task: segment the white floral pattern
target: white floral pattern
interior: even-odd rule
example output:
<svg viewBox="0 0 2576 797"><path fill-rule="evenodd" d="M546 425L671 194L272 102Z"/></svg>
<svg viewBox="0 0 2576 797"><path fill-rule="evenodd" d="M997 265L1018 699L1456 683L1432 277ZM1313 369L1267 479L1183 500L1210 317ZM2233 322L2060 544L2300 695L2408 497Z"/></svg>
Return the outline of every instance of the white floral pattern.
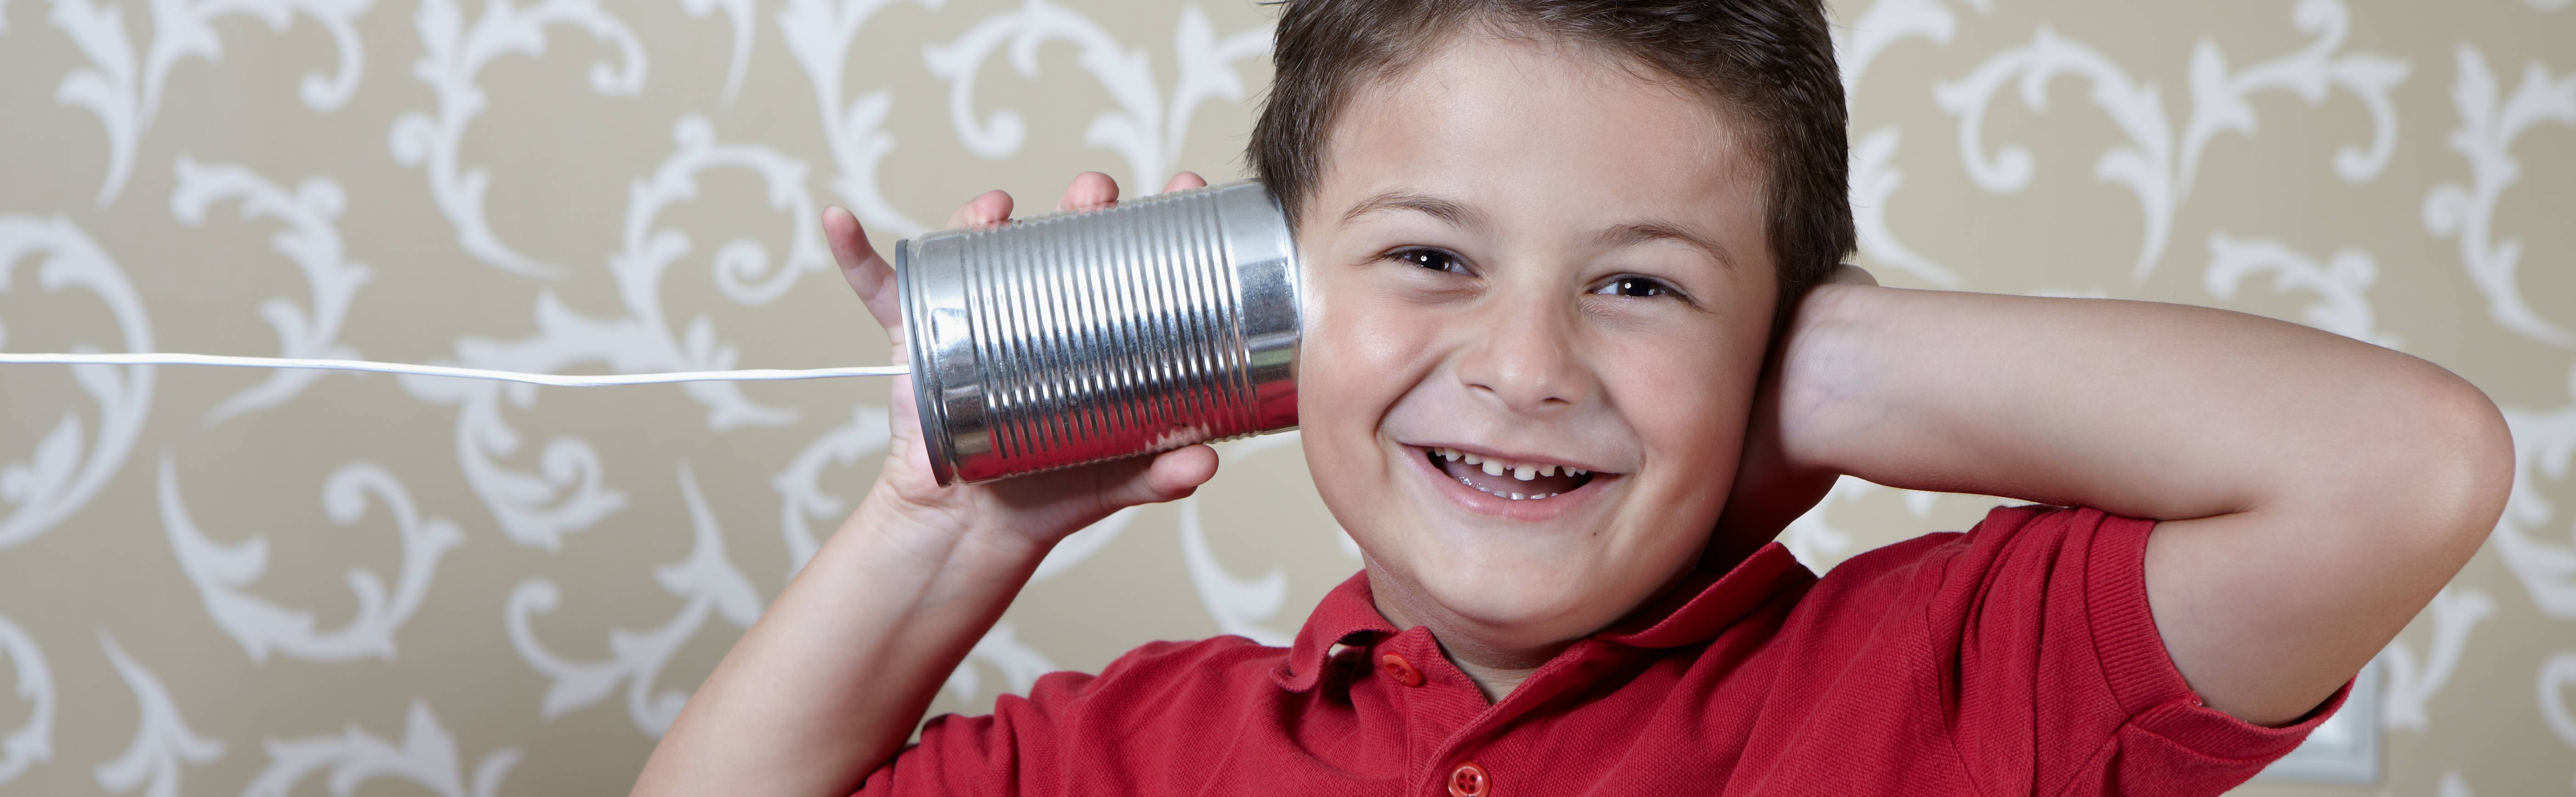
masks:
<svg viewBox="0 0 2576 797"><path fill-rule="evenodd" d="M348 260L336 223L346 210L347 193L338 182L326 177L309 178L289 191L246 167L233 164L201 165L183 154L176 163L178 184L170 201L174 218L193 227L204 225L214 203L236 199L243 219L274 218L288 227L271 240L274 251L296 263L308 282L313 306L301 307L281 296L260 303L259 312L278 334L280 358L364 359L356 349L338 340L357 291L374 276L371 266ZM277 370L259 384L228 397L205 413L210 426L249 412L274 408L289 402L328 372L315 370Z"/></svg>
<svg viewBox="0 0 2576 797"><path fill-rule="evenodd" d="M2036 166L2028 148L2007 145L1990 156L1981 144L1983 126L1994 95L2016 77L2024 105L2035 111L2046 109L2048 82L2061 75L2083 77L2093 86L2088 98L2108 115L2129 141L2106 150L2095 163L2094 178L2123 185L2136 195L2144 218L2144 239L2132 275L2142 280L2160 263L2177 208L2192 192L2202 151L2219 132L2252 133L2256 118L2247 100L2261 91L2294 91L2312 106L2323 101L2329 87L2348 91L2372 111L2373 135L2370 147L2345 146L2335 153L2335 170L2346 182L2362 182L2377 176L2394 150L2397 132L2390 93L2410 72L2405 61L2374 53L2340 51L2350 31L2350 11L2338 0L2301 0L2293 15L2299 29L2317 36L2307 48L2230 73L2219 47L2204 37L2192 53L2189 78L2191 114L2179 133L2173 128L2156 84L2135 80L2121 64L2094 48L2041 25L2030 45L1999 51L1967 76L1938 84L1935 93L1943 109L1959 117L1961 157L1980 187L1998 193L2018 192L2030 186Z"/></svg>
<svg viewBox="0 0 2576 797"><path fill-rule="evenodd" d="M175 458L164 455L160 470L160 505L166 532L187 576L196 587L213 622L240 643L253 662L265 662L271 649L306 661L343 662L369 658L394 659L398 629L422 608L441 556L464 541L462 532L446 518L422 518L400 481L380 464L351 462L336 469L324 483L323 502L329 519L341 526L352 525L365 517L370 498L385 505L398 527L404 556L395 585L390 591L376 571L357 567L347 571L346 580L358 606L348 625L332 631L317 631L314 612L283 607L245 591L266 573L270 538L258 535L231 546L210 541L189 516L177 482Z"/></svg>
<svg viewBox="0 0 2576 797"><path fill-rule="evenodd" d="M547 46L549 27L574 26L615 47L622 59L595 63L588 73L590 87L602 96L625 96L640 93L646 72L644 50L631 30L594 0L545 0L524 8L509 0L487 0L483 13L468 24L456 0L423 0L416 18L424 54L412 74L432 87L437 101L436 115L411 111L395 120L390 138L393 156L403 165L424 168L440 208L457 227L458 244L468 255L499 268L529 276L561 279L566 269L523 254L500 239L491 228L484 207L492 172L462 164L463 138L467 127L482 114L490 101L478 82L482 70L503 54L538 54Z"/></svg>
<svg viewBox="0 0 2576 797"><path fill-rule="evenodd" d="M617 372L882 363L885 343L835 280L818 225L825 204L848 206L886 254L972 193L1001 183L1034 213L1071 172L1100 168L1138 194L1184 169L1231 178L1264 82L1274 9L1244 0L691 0L644 4L590 0L0 0L0 175L0 350L154 351L434 361L485 368ZM717 657L865 496L891 435L881 384L699 385L575 392L476 381L203 369L9 366L0 377L0 793L297 795L402 790L465 797L618 789ZM1844 0L1835 7L1838 64L1852 105L1850 184L1860 262L1891 286L2192 302L2266 313L2427 358L2493 394L2515 435L2515 483L2490 545L2375 662L2387 794L2576 793L2576 379L2576 228L2562 222L2576 139L2576 36L2567 0L2410 7L2317 0L2096 9L1985 0ZM1297 433L1222 443L1220 482L1177 504L1124 510L1064 540L941 688L934 710L978 711L1058 668L1092 670L1143 641L1236 634L1275 645L1365 557L1303 482ZM1877 545L1972 522L2001 499L1904 491L1845 477L1779 538L1820 572Z"/></svg>
<svg viewBox="0 0 2576 797"><path fill-rule="evenodd" d="M0 650L15 671L15 696L27 702L27 718L21 725L0 736L0 785L16 779L31 767L52 758L53 730L56 697L55 688L42 651L25 630L4 616L0 616Z"/></svg>
<svg viewBox="0 0 2576 797"><path fill-rule="evenodd" d="M79 415L66 412L50 429L27 461L0 463L0 503L16 507L0 519L0 551L27 542L78 512L120 468L132 448L151 403L154 373L151 366L76 366L70 375L98 405L96 438L87 438ZM48 219L0 215L0 291L8 290L15 265L44 252L36 281L50 294L75 286L97 295L114 316L128 352L154 349L148 318L136 289L103 248L70 220L59 216ZM10 342L6 327L0 326L0 346Z"/></svg>
<svg viewBox="0 0 2576 797"><path fill-rule="evenodd" d="M93 63L66 74L57 91L59 101L84 107L97 115L109 141L109 162L96 204L103 207L113 203L126 185L141 137L155 122L169 75L178 62L190 56L215 61L223 57L222 41L212 23L224 16L254 15L275 31L283 31L296 15L310 16L328 32L341 53L337 74L308 73L298 85L302 100L312 111L330 112L348 103L363 72L363 50L354 22L373 6L373 0L156 0L151 6L154 35L139 58L127 33L120 7L99 7L90 0L53 0L53 20Z"/></svg>
<svg viewBox="0 0 2576 797"><path fill-rule="evenodd" d="M693 551L686 560L656 568L654 578L666 591L687 601L663 626L640 632L612 628L608 633L610 660L593 662L568 660L550 651L536 636L530 617L555 611L562 604L561 590L551 580L535 579L521 583L510 592L506 617L512 645L529 666L551 679L541 711L550 719L604 700L621 682L627 685L627 710L636 728L656 738L669 727L688 697L685 691L656 689L658 676L680 646L696 636L712 614L738 627L748 627L758 616L764 600L727 557L722 533L690 469L683 463L678 479L695 532Z"/></svg>
<svg viewBox="0 0 2576 797"><path fill-rule="evenodd" d="M398 745L368 733L352 723L339 737L322 736L285 740L268 739L265 747L271 762L258 773L243 792L243 797L290 797L299 782L328 768L327 782L333 795L351 794L358 784L381 778L401 779L441 797L495 797L501 782L522 757L516 748L503 748L484 755L468 778L460 767L455 738L443 728L425 702L414 701L407 713L403 741Z"/></svg>
<svg viewBox="0 0 2576 797"><path fill-rule="evenodd" d="M2527 301L2517 279L2523 246L2516 238L2497 239L2493 221L2504 192L2518 180L2523 168L2511 150L2517 139L2544 122L2576 127L2576 73L2554 79L2540 62L2532 63L2509 98L2501 95L2497 80L2479 49L2464 43L2456 51L2458 79L2451 93L2460 123L2446 139L2450 149L2469 161L2471 184L2445 183L2434 188L2424 201L2423 218L2426 228L2437 236L2459 238L2461 261L2475 284L2486 296L2496 322L2528 337L2576 349L2576 331L2541 316Z"/></svg>
<svg viewBox="0 0 2576 797"><path fill-rule="evenodd" d="M122 755L97 765L93 770L98 786L115 794L139 793L144 797L177 797L184 767L207 764L224 756L227 747L219 740L204 737L192 730L178 712L173 697L155 674L130 658L107 632L101 631L98 640L141 708L133 739Z"/></svg>

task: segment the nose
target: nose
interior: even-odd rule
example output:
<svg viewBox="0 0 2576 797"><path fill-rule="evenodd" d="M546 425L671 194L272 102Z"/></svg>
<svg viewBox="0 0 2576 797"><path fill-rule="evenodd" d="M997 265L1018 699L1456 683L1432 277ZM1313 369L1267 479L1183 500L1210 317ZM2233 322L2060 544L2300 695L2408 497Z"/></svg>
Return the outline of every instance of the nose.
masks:
<svg viewBox="0 0 2576 797"><path fill-rule="evenodd" d="M1464 347L1455 372L1469 393L1498 403L1507 411L1525 414L1543 414L1573 406L1591 399L1597 384L1576 349L1570 306L1542 295L1483 303L1473 328L1483 331L1480 342Z"/></svg>

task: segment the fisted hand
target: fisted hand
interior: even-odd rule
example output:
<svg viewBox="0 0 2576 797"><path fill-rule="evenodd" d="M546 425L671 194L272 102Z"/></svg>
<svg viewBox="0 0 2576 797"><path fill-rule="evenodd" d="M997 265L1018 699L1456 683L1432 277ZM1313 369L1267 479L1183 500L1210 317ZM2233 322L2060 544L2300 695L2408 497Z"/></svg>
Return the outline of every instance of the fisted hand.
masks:
<svg viewBox="0 0 2576 797"><path fill-rule="evenodd" d="M1218 461L1212 447L1195 445L1149 457L1137 457L977 485L939 486L931 472L918 421L911 376L892 378L888 405L891 436L887 460L867 501L906 520L957 534L999 534L994 540L1048 545L1126 506L1175 500L1188 496L1214 475ZM844 208L831 207L823 215L823 232L846 280L890 338L895 363L910 362L893 267L871 247L857 219ZM1118 200L1119 186L1103 172L1085 172L1075 177L1056 206L1058 210L1088 211L1111 207ZM983 228L1009 223L1013 197L997 189L978 196L959 207L947 222L951 228ZM1205 180L1185 171L1171 179L1165 191L1203 187Z"/></svg>
<svg viewBox="0 0 2576 797"><path fill-rule="evenodd" d="M1742 452L1708 555L1715 561L1729 564L1777 536L1786 526L1818 504L1842 475L1798 464L1784 446L1782 425L1796 420L1783 417L1782 385L1787 365L1803 329L1797 313L1772 344L1749 414ZM1874 276L1858 266L1846 263L1833 267L1820 287L1808 293L1800 306L1831 294L1824 286L1878 286Z"/></svg>

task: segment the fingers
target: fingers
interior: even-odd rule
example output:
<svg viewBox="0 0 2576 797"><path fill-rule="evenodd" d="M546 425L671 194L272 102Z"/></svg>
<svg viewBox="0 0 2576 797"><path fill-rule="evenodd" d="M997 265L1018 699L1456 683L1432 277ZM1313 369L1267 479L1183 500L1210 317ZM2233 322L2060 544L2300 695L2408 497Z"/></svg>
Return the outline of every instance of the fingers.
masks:
<svg viewBox="0 0 2576 797"><path fill-rule="evenodd" d="M1878 281L1870 273L1858 266L1845 263L1838 265L1830 271L1826 282L1830 284L1852 284L1878 286Z"/></svg>
<svg viewBox="0 0 2576 797"><path fill-rule="evenodd" d="M1109 207L1117 201L1120 189L1112 177L1100 172L1088 171L1077 175L1068 186L1056 207L1057 211L1089 211Z"/></svg>
<svg viewBox="0 0 2576 797"><path fill-rule="evenodd" d="M1112 177L1101 172L1089 171L1077 175L1068 186L1056 207L1056 211L1092 211L1114 206L1119 198L1120 188ZM1184 171L1174 176L1163 189L1167 192L1207 186L1204 178L1193 172Z"/></svg>
<svg viewBox="0 0 2576 797"><path fill-rule="evenodd" d="M1211 447L1201 444L1163 453L1155 456L1148 467L1116 484L1106 486L1102 499L1104 505L1114 507L1173 501L1187 497L1213 477L1218 467L1218 456Z"/></svg>
<svg viewBox="0 0 2576 797"><path fill-rule="evenodd" d="M1013 207L1013 199L1004 191L994 189L976 197L960 207L950 216L948 228L977 228L994 226L1009 220Z"/></svg>
<svg viewBox="0 0 2576 797"><path fill-rule="evenodd" d="M848 284L863 301L877 322L887 329L899 347L903 342L899 301L891 265L868 244L863 227L848 210L836 206L825 209L823 223L827 242ZM1120 189L1114 179L1104 173L1093 171L1080 173L1070 182L1057 207L1058 211L1085 211L1111 207L1118 201ZM948 228L984 228L1008 222L1015 206L1011 195L996 189L980 195L960 206L949 218ZM1203 176L1186 171L1176 174L1165 187L1166 192L1206 186ZM1213 468L1213 455L1206 461Z"/></svg>
<svg viewBox="0 0 2576 797"><path fill-rule="evenodd" d="M876 252L866 239L864 230L854 215L844 208L833 206L824 210L822 224L827 243L846 281L865 304L870 313L900 347L904 339L892 267Z"/></svg>

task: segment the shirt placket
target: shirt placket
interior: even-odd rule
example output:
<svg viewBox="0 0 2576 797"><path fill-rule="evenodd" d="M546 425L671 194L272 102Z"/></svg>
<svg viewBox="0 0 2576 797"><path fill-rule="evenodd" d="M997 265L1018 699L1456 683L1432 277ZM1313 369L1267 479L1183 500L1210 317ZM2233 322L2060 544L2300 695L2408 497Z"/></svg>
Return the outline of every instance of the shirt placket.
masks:
<svg viewBox="0 0 2576 797"><path fill-rule="evenodd" d="M1419 673L1420 686L1400 690L1398 700L1407 721L1408 768L1420 793L1436 797L1492 797L1538 793L1538 784L1523 782L1517 790L1511 782L1516 775L1530 774L1509 751L1505 726L1569 690L1582 687L1615 668L1626 652L1620 646L1591 641L1579 642L1541 668L1499 703L1488 704L1472 681L1442 656L1430 634L1419 628L1389 640L1379 658L1394 654Z"/></svg>
<svg viewBox="0 0 2576 797"><path fill-rule="evenodd" d="M1403 720L1404 768L1411 783L1432 785L1427 794L1446 795L1445 778L1456 765L1441 758L1451 739L1474 722L1489 708L1475 684L1446 660L1428 630L1419 626L1383 638L1369 652L1376 669L1372 677L1384 679L1395 713Z"/></svg>

